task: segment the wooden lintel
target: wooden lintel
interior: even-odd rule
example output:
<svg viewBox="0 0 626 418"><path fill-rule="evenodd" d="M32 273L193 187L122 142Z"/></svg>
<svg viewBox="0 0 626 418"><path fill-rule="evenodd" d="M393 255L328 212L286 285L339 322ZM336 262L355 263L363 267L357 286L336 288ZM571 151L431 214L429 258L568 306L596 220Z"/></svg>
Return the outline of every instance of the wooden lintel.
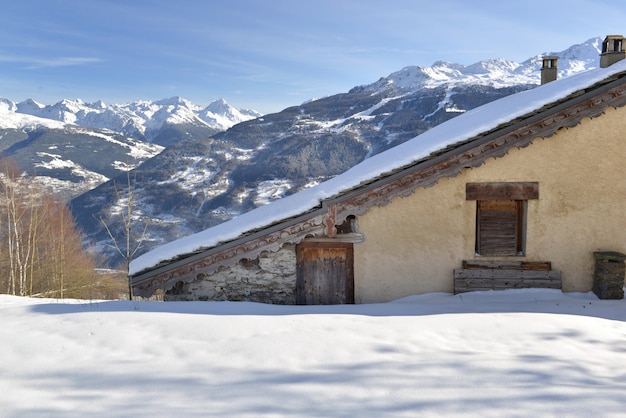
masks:
<svg viewBox="0 0 626 418"><path fill-rule="evenodd" d="M355 243L353 244L361 243L365 241L365 236L361 233L346 233L344 234L337 234L332 237L322 237L304 238L303 242L334 242Z"/></svg>
<svg viewBox="0 0 626 418"><path fill-rule="evenodd" d="M538 199L539 195L538 186L538 182L488 182L484 183L466 183L466 200L527 200Z"/></svg>

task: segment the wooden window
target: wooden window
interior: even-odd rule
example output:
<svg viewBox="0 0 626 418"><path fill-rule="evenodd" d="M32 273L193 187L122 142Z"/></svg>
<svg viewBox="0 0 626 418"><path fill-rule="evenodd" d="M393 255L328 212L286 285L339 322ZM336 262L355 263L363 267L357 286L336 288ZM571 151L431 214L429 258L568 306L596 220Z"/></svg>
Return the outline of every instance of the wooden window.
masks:
<svg viewBox="0 0 626 418"><path fill-rule="evenodd" d="M517 182L511 183L497 182L495 183L467 183L466 188L466 200L476 200L476 239L475 250L477 255L486 256L523 256L525 251L525 231L527 200L538 199L538 182Z"/></svg>
<svg viewBox="0 0 626 418"><path fill-rule="evenodd" d="M519 256L524 255L524 215L525 201L517 200L477 200L476 233L476 254L484 256Z"/></svg>

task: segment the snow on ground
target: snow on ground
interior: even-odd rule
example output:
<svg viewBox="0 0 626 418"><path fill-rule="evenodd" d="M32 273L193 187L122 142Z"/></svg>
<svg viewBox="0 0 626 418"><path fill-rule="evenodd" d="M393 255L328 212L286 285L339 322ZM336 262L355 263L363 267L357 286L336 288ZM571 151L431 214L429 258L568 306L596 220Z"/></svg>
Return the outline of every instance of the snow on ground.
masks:
<svg viewBox="0 0 626 418"><path fill-rule="evenodd" d="M626 302L598 300L593 294L564 294L559 291L531 289L454 295L441 293L416 296L384 304L329 306L278 306L241 302L197 302L63 301L0 296L0 416L72 417L95 416L169 417L194 416L404 417L623 416L626 412Z"/></svg>

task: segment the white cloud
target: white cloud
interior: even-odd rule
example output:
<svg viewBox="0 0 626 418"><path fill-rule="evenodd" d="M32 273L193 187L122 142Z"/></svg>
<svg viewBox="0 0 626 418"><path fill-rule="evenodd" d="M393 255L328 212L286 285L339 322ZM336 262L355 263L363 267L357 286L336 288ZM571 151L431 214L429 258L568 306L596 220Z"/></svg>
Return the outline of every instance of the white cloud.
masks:
<svg viewBox="0 0 626 418"><path fill-rule="evenodd" d="M102 59L95 57L60 57L46 58L12 55L0 55L0 62L9 63L22 63L28 65L27 69L36 69L54 67L61 67L76 66L94 63L102 62Z"/></svg>

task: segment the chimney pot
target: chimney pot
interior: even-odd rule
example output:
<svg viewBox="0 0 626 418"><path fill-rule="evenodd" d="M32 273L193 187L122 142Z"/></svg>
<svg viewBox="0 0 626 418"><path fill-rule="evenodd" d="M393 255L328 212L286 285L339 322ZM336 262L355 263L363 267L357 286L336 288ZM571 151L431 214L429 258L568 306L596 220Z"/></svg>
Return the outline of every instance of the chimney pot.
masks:
<svg viewBox="0 0 626 418"><path fill-rule="evenodd" d="M613 64L626 58L626 52L624 49L624 44L625 40L624 36L620 35L607 35L603 42L602 47L602 52L600 58L600 67L605 68Z"/></svg>
<svg viewBox="0 0 626 418"><path fill-rule="evenodd" d="M541 85L548 83L557 79L557 66L558 56L543 56L543 59L541 71Z"/></svg>

